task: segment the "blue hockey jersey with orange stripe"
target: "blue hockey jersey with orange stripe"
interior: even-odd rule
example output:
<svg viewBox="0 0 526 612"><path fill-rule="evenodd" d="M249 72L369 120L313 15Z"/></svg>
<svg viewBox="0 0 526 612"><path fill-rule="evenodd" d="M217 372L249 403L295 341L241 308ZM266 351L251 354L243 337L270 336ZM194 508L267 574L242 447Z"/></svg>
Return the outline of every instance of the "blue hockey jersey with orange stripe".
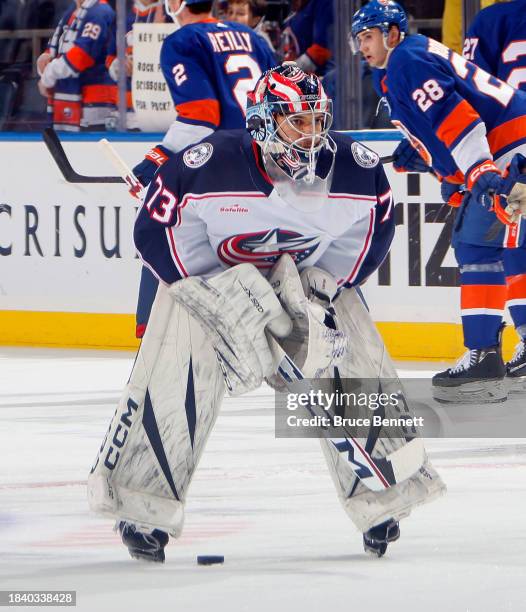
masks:
<svg viewBox="0 0 526 612"><path fill-rule="evenodd" d="M266 42L249 28L239 23L218 21L212 18L186 25L164 39L161 51L161 67L172 96L177 114L177 121L190 124L201 125L214 129L243 128L247 93L252 90L261 73L276 65L275 59Z"/></svg>
<svg viewBox="0 0 526 612"><path fill-rule="evenodd" d="M393 123L403 131L432 167L442 176L453 182L462 183L466 171L477 161L493 157L502 168L526 142L526 93L516 90L436 41L421 35L410 35L391 52L386 71L374 70L380 95L385 96Z"/></svg>
<svg viewBox="0 0 526 612"><path fill-rule="evenodd" d="M468 31L464 42L463 55L467 59L516 88L526 90L526 0L515 0L511 2L495 4L479 12L475 17Z"/></svg>
<svg viewBox="0 0 526 612"><path fill-rule="evenodd" d="M61 19L50 41L48 48L53 58L63 57L67 65L74 71L74 75L58 79L51 104L54 124L60 128L76 127L80 124L83 107L115 107L117 100L117 87L109 76L105 62L112 34L114 30L115 14L113 10L105 0L84 0L78 9L74 1Z"/></svg>
<svg viewBox="0 0 526 612"><path fill-rule="evenodd" d="M333 32L334 12L332 0L310 0L301 9L293 13L285 20L282 36L282 51L285 60L295 60L305 53L317 67L316 73L322 75L334 67L333 59Z"/></svg>

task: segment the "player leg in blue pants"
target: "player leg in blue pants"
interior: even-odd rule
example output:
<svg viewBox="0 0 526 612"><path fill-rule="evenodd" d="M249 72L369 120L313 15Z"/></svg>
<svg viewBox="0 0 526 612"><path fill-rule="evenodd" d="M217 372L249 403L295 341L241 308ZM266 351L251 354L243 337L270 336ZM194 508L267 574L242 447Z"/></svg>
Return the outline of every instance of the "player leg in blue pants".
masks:
<svg viewBox="0 0 526 612"><path fill-rule="evenodd" d="M434 396L439 402L486 403L506 400L507 394L504 383L506 371L502 357L501 344L502 319L506 296L506 283L503 260L503 248L492 246L488 247L456 242L455 253L461 274L461 312L465 346L468 350L455 366L435 375L433 379Z"/></svg>
<svg viewBox="0 0 526 612"><path fill-rule="evenodd" d="M156 295L158 284L158 280L149 269L143 266L141 271L141 275L136 316L136 338L142 338L145 332L147 323L149 318L152 306Z"/></svg>
<svg viewBox="0 0 526 612"><path fill-rule="evenodd" d="M504 266L507 288L507 304L520 341L516 348L514 356L506 365L508 382L511 382L510 391L526 391L526 248L517 248L515 249L506 249L504 253Z"/></svg>

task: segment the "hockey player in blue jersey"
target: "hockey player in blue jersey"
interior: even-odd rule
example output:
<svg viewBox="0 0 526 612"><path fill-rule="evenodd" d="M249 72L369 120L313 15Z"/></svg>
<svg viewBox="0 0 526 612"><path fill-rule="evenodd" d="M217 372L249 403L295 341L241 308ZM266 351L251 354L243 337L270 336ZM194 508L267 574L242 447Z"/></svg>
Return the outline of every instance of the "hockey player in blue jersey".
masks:
<svg viewBox="0 0 526 612"><path fill-rule="evenodd" d="M442 191L448 201L465 184L469 193L463 200L457 215L453 236L453 245L461 273L461 307L465 346L468 350L455 367L439 373L433 379L434 396L441 401L502 401L507 398L506 371L501 354L500 332L506 296L506 249L524 249L526 234L525 223L518 214L508 215L507 203L524 214L526 208L520 183L522 160L518 153L526 154L526 95L478 68L440 43L421 35L408 35L407 17L396 1L374 0L354 14L352 26L353 50L359 50L375 70L379 91L389 105L391 120L407 137L395 151L398 166L425 172L430 166L442 182ZM526 291L520 307L511 312L518 327L526 320ZM488 237L497 217L503 224L497 238ZM467 393L475 380L479 395ZM504 177L509 163L508 176Z"/></svg>
<svg viewBox="0 0 526 612"><path fill-rule="evenodd" d="M269 362L266 336L248 324L256 317L264 316L274 299L273 315L269 314L267 333L290 337L291 355L303 355L305 369L310 356L337 362L342 378L350 374L345 363L361 368L369 361L333 344L344 338L338 326L350 316L342 305L350 298L374 328L353 287L364 282L379 266L389 250L394 232L393 197L378 155L347 136L330 131L333 107L317 77L302 72L293 62L264 73L249 97L246 130L220 130L169 159L156 173L135 223L134 239L143 262L162 280L146 334L123 400L123 416L118 410L89 479L88 494L92 508L118 519L122 538L134 558L162 562L169 532L176 537L181 533L186 492L224 393L223 376L229 391L235 395L255 389L277 369ZM434 499L445 487L423 453L414 455L408 447L403 460L414 464L406 478L389 488L372 489L363 483L347 453L323 439L322 446L342 503L363 536L365 549L380 557L399 536L398 519L406 517L414 506ZM292 292L295 297L288 312L299 321L309 320L308 330L291 334L287 316L275 300L274 291L283 299ZM327 328L320 304L336 313L332 329ZM188 290L185 308L174 307L172 295L180 296ZM389 359L380 341L379 366L382 370ZM199 332L193 317L211 326L208 332ZM313 341L313 329L320 330L312 351L303 343ZM372 432L367 444L375 449L378 433ZM390 440L382 439L381 448L389 448Z"/></svg>
<svg viewBox="0 0 526 612"><path fill-rule="evenodd" d="M475 17L466 35L463 52L464 57L511 86L526 92L526 41L523 36L526 29L526 0L514 0L510 2L498 3L481 10ZM523 382L526 377L526 249L507 249L504 254L507 291L507 304L512 316L520 341L516 347L513 357L506 365L508 379L514 383L511 389L522 390L526 388Z"/></svg>
<svg viewBox="0 0 526 612"><path fill-rule="evenodd" d="M105 63L115 24L115 13L105 0L74 0L62 17L49 43L47 51L38 58L37 66L40 76L38 84L40 93L48 99L48 112L51 121L56 129L71 131L88 130L106 130L106 120L116 116L117 87L109 75Z"/></svg>
<svg viewBox="0 0 526 612"><path fill-rule="evenodd" d="M466 34L463 50L463 56L494 76L516 88L526 90L526 0L514 0L509 2L499 2L480 11L473 20Z"/></svg>
<svg viewBox="0 0 526 612"><path fill-rule="evenodd" d="M211 14L213 1L179 0L166 0L166 11L182 26L164 40L161 52L161 67L178 115L159 145L147 153L143 161L134 168L134 173L144 186L148 185L159 167L173 154L209 135L217 129L233 129L243 127L247 92L252 89L260 75L275 64L274 57L267 44L251 29L238 23L217 21ZM158 283L147 270L143 269L139 294L136 335L142 338Z"/></svg>
<svg viewBox="0 0 526 612"><path fill-rule="evenodd" d="M281 51L284 59L296 61L301 68L308 72L314 72L319 75L323 75L334 67L333 58L333 44L334 10L332 0L293 0L292 5L293 11L284 22L281 43Z"/></svg>

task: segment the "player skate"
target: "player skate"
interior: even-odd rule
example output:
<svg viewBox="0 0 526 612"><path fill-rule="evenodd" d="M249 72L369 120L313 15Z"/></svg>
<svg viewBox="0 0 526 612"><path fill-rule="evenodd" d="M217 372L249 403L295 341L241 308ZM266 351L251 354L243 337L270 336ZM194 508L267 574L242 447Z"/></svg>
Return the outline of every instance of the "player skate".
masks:
<svg viewBox="0 0 526 612"><path fill-rule="evenodd" d="M510 393L526 391L526 341L522 338L515 348L514 354L511 360L506 363L506 377L509 387L509 391Z"/></svg>
<svg viewBox="0 0 526 612"><path fill-rule="evenodd" d="M502 402L506 400L508 395L508 386L506 382L507 369L502 358L502 327L499 331L498 343L494 346L483 349L468 349L455 366L438 373L432 379L434 400L444 403L482 404Z"/></svg>

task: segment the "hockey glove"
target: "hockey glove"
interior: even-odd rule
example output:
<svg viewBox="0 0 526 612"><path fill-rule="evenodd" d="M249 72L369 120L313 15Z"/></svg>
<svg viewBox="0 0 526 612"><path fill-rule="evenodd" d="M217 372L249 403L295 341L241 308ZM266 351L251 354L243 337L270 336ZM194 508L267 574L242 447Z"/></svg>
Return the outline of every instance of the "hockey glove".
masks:
<svg viewBox="0 0 526 612"><path fill-rule="evenodd" d="M441 195L444 202L453 207L458 207L461 205L465 192L465 186L448 182L444 180L441 183Z"/></svg>
<svg viewBox="0 0 526 612"><path fill-rule="evenodd" d="M398 145L394 152L394 157L393 166L396 172L409 172L424 173L432 171L432 168L428 165L426 163L419 153L411 144L408 140L404 139Z"/></svg>
<svg viewBox="0 0 526 612"><path fill-rule="evenodd" d="M492 160L484 160L474 163L466 173L466 185L474 200L488 210L491 210L494 205L494 195L504 193L505 185L501 173Z"/></svg>
<svg viewBox="0 0 526 612"><path fill-rule="evenodd" d="M171 151L162 145L157 145L146 154L144 160L142 161L133 168L133 173L144 187L148 186L151 182L157 170L161 166L171 157L172 153Z"/></svg>

